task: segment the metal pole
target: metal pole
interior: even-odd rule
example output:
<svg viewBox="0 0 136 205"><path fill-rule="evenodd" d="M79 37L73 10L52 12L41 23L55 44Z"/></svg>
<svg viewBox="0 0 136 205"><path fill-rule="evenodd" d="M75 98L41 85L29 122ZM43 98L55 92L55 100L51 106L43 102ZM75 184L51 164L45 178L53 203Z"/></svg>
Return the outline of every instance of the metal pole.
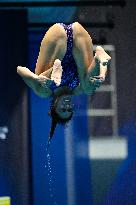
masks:
<svg viewBox="0 0 136 205"><path fill-rule="evenodd" d="M91 6L117 6L124 7L126 5L126 1L124 0L100 0L94 1L96 0L87 1L83 1L83 0L81 1L58 1L44 2L40 1L34 2L0 2L0 8L9 8L14 7L12 8L24 7L28 8L29 7L73 7L78 6L76 7Z"/></svg>
<svg viewBox="0 0 136 205"><path fill-rule="evenodd" d="M110 28L110 29L114 28L114 23L104 22L91 22L93 23L89 22L85 23L83 22L79 22L85 27L90 27L91 29L91 27L95 28L93 27L98 28ZM56 23L57 22L50 22L48 23L44 22L46 23L40 22L38 23L28 23L28 27L31 28L42 28L49 27ZM70 24L70 22L66 22L66 24Z"/></svg>

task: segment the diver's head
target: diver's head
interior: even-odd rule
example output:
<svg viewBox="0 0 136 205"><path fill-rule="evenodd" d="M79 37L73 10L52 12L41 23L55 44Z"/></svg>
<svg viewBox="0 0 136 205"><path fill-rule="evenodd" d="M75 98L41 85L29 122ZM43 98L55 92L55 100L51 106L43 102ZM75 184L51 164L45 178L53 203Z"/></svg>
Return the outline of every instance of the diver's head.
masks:
<svg viewBox="0 0 136 205"><path fill-rule="evenodd" d="M71 96L69 95L64 95L60 96L57 100L57 101L55 105L55 111L59 117L60 118L63 120L61 121L71 118L71 116L73 113L73 106L71 100Z"/></svg>
<svg viewBox="0 0 136 205"><path fill-rule="evenodd" d="M73 107L71 99L71 96L69 95L62 95L58 97L55 98L57 99L53 99L51 106L50 112L49 115L50 115L52 119L52 123L50 131L49 141L53 136L54 132L57 125L57 124L61 124L64 125L68 123L71 119L73 115Z"/></svg>

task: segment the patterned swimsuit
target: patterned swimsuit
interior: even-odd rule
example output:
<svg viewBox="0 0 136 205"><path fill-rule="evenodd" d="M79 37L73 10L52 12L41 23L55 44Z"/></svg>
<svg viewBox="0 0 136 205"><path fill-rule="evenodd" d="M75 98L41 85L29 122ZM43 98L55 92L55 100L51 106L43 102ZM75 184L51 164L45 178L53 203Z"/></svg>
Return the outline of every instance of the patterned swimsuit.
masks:
<svg viewBox="0 0 136 205"><path fill-rule="evenodd" d="M67 50L65 55L61 63L62 65L63 70L61 80L61 84L58 86L53 82L50 87L52 91L59 87L66 86L72 89L73 89L79 85L79 80L78 76L77 67L75 61L73 57L72 51L73 45L73 35L72 24L68 25L66 25L62 23L60 23L64 28L67 34Z"/></svg>

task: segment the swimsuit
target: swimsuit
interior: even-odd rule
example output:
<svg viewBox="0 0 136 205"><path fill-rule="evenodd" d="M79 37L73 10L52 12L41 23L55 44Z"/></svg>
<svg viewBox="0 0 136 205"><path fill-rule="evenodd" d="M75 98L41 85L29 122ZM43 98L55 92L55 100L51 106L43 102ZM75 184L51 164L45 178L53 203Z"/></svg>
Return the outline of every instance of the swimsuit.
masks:
<svg viewBox="0 0 136 205"><path fill-rule="evenodd" d="M75 61L73 57L72 51L73 45L73 35L72 24L68 25L66 25L62 23L59 24L62 25L65 30L67 34L67 50L63 59L61 63L63 71L62 74L61 80L61 84L58 86L57 87L54 81L49 88L53 91L57 88L59 87L66 86L72 89L73 89L79 85L79 80L78 76L77 67Z"/></svg>

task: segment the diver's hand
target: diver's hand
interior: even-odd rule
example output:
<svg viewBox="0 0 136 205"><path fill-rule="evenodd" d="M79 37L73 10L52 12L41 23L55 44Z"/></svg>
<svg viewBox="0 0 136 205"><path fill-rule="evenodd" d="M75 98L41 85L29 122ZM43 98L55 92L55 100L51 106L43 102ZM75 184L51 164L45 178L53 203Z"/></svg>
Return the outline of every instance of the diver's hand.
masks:
<svg viewBox="0 0 136 205"><path fill-rule="evenodd" d="M100 87L104 80L104 78L100 76L96 76L90 77L88 76L85 80L84 86L83 89L84 93L88 95L92 95L96 90L96 89Z"/></svg>
<svg viewBox="0 0 136 205"><path fill-rule="evenodd" d="M99 76L101 75L97 76L90 77L90 80L91 82L95 89L96 88L97 88L101 86L101 85L105 80L105 76Z"/></svg>
<svg viewBox="0 0 136 205"><path fill-rule="evenodd" d="M63 70L61 65L61 61L58 59L57 58L54 62L53 69L51 75L51 80L53 80L58 87L61 83L62 72Z"/></svg>
<svg viewBox="0 0 136 205"><path fill-rule="evenodd" d="M46 77L47 76L43 76L41 73L38 77L37 75L37 82L40 84L42 84L40 85L46 88L51 86L50 85L53 83L53 79L52 81L51 79Z"/></svg>

